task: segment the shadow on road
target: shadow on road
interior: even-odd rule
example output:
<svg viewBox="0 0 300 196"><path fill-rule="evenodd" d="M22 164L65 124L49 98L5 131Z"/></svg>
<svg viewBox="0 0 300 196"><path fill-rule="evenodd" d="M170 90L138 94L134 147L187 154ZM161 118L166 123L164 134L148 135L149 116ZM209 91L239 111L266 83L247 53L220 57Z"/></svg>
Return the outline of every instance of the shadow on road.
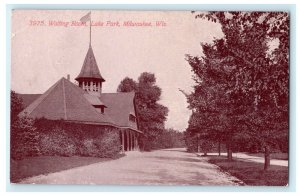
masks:
<svg viewBox="0 0 300 196"><path fill-rule="evenodd" d="M172 151L175 152L173 151L177 152L175 151L180 152L186 152L188 151L184 148L177 148L173 149L163 149L159 151Z"/></svg>
<svg viewBox="0 0 300 196"><path fill-rule="evenodd" d="M158 156L153 156L150 158L160 159L158 160L172 161L176 161L191 162L199 162L200 160L196 158L188 158L174 157Z"/></svg>

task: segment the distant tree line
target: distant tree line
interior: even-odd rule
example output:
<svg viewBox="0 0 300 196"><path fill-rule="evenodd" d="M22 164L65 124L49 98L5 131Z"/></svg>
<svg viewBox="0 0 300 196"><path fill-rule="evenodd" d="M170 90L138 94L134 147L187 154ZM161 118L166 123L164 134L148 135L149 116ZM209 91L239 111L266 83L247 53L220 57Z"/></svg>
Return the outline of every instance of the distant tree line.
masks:
<svg viewBox="0 0 300 196"><path fill-rule="evenodd" d="M288 152L288 109L289 87L289 15L285 12L209 12L207 13L196 14L196 18L208 20L220 24L224 36L219 39L215 38L212 43L202 43L203 57L186 55L186 59L191 67L194 74L193 78L196 84L192 93L186 95L192 113L185 135L185 139L189 150L198 150L199 140L206 141L200 145L207 152L211 146L221 146L218 144L226 144L228 159L232 160L232 151L263 151L265 155L265 170L270 166L270 153L277 151Z"/></svg>

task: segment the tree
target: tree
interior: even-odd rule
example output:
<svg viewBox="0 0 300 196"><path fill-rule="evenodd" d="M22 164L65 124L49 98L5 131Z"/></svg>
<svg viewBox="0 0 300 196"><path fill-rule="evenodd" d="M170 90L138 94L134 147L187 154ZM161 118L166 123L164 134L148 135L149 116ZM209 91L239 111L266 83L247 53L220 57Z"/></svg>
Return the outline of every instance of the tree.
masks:
<svg viewBox="0 0 300 196"><path fill-rule="evenodd" d="M22 99L13 91L11 91L11 141L10 145L11 149L11 157L14 159L20 159L26 156L35 156L39 154L38 139L38 133L36 128L34 125L34 120L31 119L25 116L19 116L19 114L24 108Z"/></svg>
<svg viewBox="0 0 300 196"><path fill-rule="evenodd" d="M202 58L187 56L187 59L195 74L196 81L195 92L189 96L190 107L197 112L208 112L209 117L215 114L220 118L223 116L226 120L217 124L221 129L225 129L227 144L229 151L234 140L241 140L250 139L250 142L260 143L265 148L265 169L269 168L269 147L280 137L287 135L288 125L288 44L289 18L287 13L279 12L209 12L196 15L198 17L207 19L211 21L220 23L224 36L223 38L214 40L213 44L202 44L204 56ZM211 92L210 87L224 96L212 95L212 101L206 97L207 92ZM273 41L279 41L278 47L274 49L269 46ZM204 100L205 106L211 109L203 111L204 107L196 104ZM229 152L227 158L231 158Z"/></svg>
<svg viewBox="0 0 300 196"><path fill-rule="evenodd" d="M132 79L127 77L123 80L121 82L118 88L118 92L128 92L135 91L136 93L135 101L138 119L139 124L139 128L144 132L143 136L139 137L139 142L143 150L150 150L155 148L157 138L163 133L164 129L164 124L168 112L168 108L156 102L160 100L161 93L161 89L156 85L156 79L153 73L144 72L140 76L137 82Z"/></svg>
<svg viewBox="0 0 300 196"><path fill-rule="evenodd" d="M34 120L29 118L25 116L21 116L23 117L18 117L11 125L11 157L14 159L22 159L23 157L30 156L35 156L39 155L40 152L39 147L39 134L36 127L34 125Z"/></svg>
<svg viewBox="0 0 300 196"><path fill-rule="evenodd" d="M165 129L161 134L155 141L156 145L155 145L158 149L173 148L180 148L185 146L184 144L183 133L173 129Z"/></svg>
<svg viewBox="0 0 300 196"><path fill-rule="evenodd" d="M127 77L123 79L120 83L118 87L117 92L136 92L138 88L137 83L132 79L128 77Z"/></svg>
<svg viewBox="0 0 300 196"><path fill-rule="evenodd" d="M11 90L11 122L14 122L18 117L18 115L24 108L22 99L16 94L16 92Z"/></svg>
<svg viewBox="0 0 300 196"><path fill-rule="evenodd" d="M219 142L223 141L226 142L228 151L228 157L230 161L232 158L232 144L233 136L235 131L237 114L244 111L240 102L234 102L227 89L234 85L235 81L231 75L231 69L226 67L225 68L221 67L221 63L217 64L219 60L218 58L219 52L210 45L206 44L202 44L204 56L203 58L194 57L187 55L187 60L191 66L194 73L194 78L196 85L194 86L194 90L191 94L187 96L189 107L193 112L189 122L189 127L188 131L198 132L197 133L201 139ZM216 40L213 44L222 47L223 42ZM232 81L228 80L229 77Z"/></svg>

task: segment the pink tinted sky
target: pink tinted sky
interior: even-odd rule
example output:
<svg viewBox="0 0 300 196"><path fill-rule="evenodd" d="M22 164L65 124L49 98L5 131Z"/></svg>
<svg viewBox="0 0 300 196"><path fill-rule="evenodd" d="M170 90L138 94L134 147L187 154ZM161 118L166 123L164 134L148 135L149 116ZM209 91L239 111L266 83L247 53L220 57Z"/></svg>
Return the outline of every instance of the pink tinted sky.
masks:
<svg viewBox="0 0 300 196"><path fill-rule="evenodd" d="M189 64L185 60L185 54L201 56L200 42L211 42L214 37L221 37L222 33L219 25L205 20L197 19L189 11L183 12L122 11L92 11L92 20L105 22L110 21L120 21L121 27L97 26L92 27L92 46L101 74L107 80L103 85L103 92L115 92L120 81L127 76L136 80L141 73L146 71L154 73L157 79L157 83L162 89L161 103L169 108L169 112L166 127L183 131L187 127L189 117L191 113L187 108L186 97L177 89L184 89L187 93L191 91L193 85L192 74ZM45 10L18 10L13 12L12 19L12 34L11 85L12 89L20 93L43 93L60 78L70 74L72 83L79 73L88 48L89 40L89 27L63 26L49 26L48 21L62 21L66 22L77 21L89 11L83 10L57 10L53 11ZM163 27L122 27L123 21L130 21L137 22L149 22L164 21L167 26ZM45 26L31 26L30 21L41 20L45 21Z"/></svg>

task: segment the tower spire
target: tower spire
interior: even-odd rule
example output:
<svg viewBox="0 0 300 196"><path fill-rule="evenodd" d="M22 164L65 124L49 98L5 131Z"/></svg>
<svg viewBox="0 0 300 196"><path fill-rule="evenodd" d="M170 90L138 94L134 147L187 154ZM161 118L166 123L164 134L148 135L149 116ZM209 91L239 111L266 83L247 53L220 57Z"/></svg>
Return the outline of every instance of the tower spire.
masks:
<svg viewBox="0 0 300 196"><path fill-rule="evenodd" d="M95 58L91 44L91 10L89 13L84 16L79 20L82 22L88 22L88 20L90 24L89 41L89 48L87 53L81 70L79 74L75 79L79 83L79 87L83 88L84 90L89 92L91 94L100 95L102 90L102 83L106 81L105 80L101 75Z"/></svg>

